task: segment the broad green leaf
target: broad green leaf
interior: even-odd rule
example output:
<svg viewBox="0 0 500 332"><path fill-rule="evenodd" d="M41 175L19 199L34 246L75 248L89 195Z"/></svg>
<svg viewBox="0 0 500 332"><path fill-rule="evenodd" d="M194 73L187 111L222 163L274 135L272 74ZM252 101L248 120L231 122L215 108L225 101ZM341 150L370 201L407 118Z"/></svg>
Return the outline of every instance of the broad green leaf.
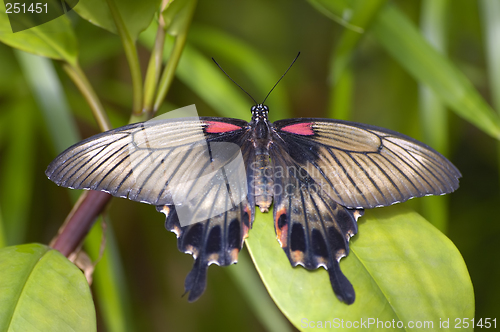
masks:
<svg viewBox="0 0 500 332"><path fill-rule="evenodd" d="M463 73L458 70L451 62L429 45L411 22L393 5L386 5L375 18L369 30L393 58L397 61L418 81L429 86L439 97L444 103L460 116L472 123L491 136L500 139L500 118L483 99ZM338 2L323 0L310 0L324 12L337 17L350 9L345 2Z"/></svg>
<svg viewBox="0 0 500 332"><path fill-rule="evenodd" d="M150 25L155 13L159 8L161 0L144 0L140 1L130 0L113 0L118 8L123 21L129 33L135 41L138 35ZM113 33L117 33L117 29L106 0L80 0L78 4L74 9L80 16L95 25L103 28Z"/></svg>
<svg viewBox="0 0 500 332"><path fill-rule="evenodd" d="M359 233L351 239L351 251L348 257L342 259L340 265L344 273L353 285L356 292L356 302L349 306L342 303L333 294L327 273L323 268L310 272L301 267L292 268L286 256L275 239L274 226L271 214L263 215L258 213L257 218L246 242L255 264L272 297L283 312L298 329L311 327L310 322L327 321L341 323L341 319L352 322L377 318L381 321L401 321L404 326L411 321L432 321L435 330L439 328L440 320L449 318L452 324L455 318L474 318L474 295L469 275L463 259L453 243L418 214L400 207L392 207L367 211L364 217L359 219ZM370 325L368 330L377 330L376 325Z"/></svg>
<svg viewBox="0 0 500 332"><path fill-rule="evenodd" d="M96 331L96 318L89 286L82 272L72 263L57 251L41 244L28 244L9 247L0 250L0 294L0 331L51 331L55 332L78 331L86 332L91 331Z"/></svg>
<svg viewBox="0 0 500 332"><path fill-rule="evenodd" d="M14 48L53 59L62 60L72 64L76 63L77 59L77 42L72 28L66 16L61 16L44 24L19 32L13 33L9 23L8 17L6 13L4 2L0 0L0 41Z"/></svg>
<svg viewBox="0 0 500 332"><path fill-rule="evenodd" d="M74 8L75 12L84 19L97 26L116 34L117 30L113 18L106 2L106 0L80 0Z"/></svg>

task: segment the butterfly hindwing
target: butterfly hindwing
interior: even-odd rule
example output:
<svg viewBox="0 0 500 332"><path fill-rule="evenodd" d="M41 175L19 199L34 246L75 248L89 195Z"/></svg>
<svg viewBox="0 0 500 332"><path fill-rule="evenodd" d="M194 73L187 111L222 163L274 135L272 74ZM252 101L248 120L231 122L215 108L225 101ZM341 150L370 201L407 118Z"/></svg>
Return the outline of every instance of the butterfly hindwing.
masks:
<svg viewBox="0 0 500 332"><path fill-rule="evenodd" d="M157 206L157 210L166 214L166 218L165 227L176 234L178 239L178 248L181 252L192 254L195 260L193 267L185 281L185 291L189 292L188 299L190 302L195 301L202 295L206 287L206 279L208 266L212 264L216 264L220 266L226 266L237 262L238 254L242 247L244 239L248 236L248 232L251 226L254 207L249 205L247 200L241 202L238 206L231 208L223 214L216 216L204 221L181 227L175 207L171 206Z"/></svg>
<svg viewBox="0 0 500 332"><path fill-rule="evenodd" d="M328 270L333 290L339 299L349 304L353 303L355 296L353 287L341 271L339 265L340 259L349 253L349 239L357 233L357 219L363 214L363 210L347 209L334 201L317 186L313 179L309 177L306 171L298 166L288 153L283 153L283 149L278 142L271 150L274 172L274 212L275 228L278 240L293 266L301 265L310 270L315 269L321 266Z"/></svg>
<svg viewBox="0 0 500 332"><path fill-rule="evenodd" d="M458 178L462 175L446 158L428 146L409 137L387 129L345 121L335 120L307 119L288 119L274 122L276 133L275 141L280 141L293 160L306 170L319 186L328 192L329 196L338 203L349 208L370 208L389 205L416 197L428 195L439 195L451 192L458 188Z"/></svg>

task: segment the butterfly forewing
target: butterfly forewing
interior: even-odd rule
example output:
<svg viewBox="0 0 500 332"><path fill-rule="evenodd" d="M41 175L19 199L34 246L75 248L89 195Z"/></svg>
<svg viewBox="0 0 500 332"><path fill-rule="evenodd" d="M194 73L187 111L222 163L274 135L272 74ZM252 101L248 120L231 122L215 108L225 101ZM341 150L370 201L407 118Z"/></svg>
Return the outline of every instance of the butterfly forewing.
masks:
<svg viewBox="0 0 500 332"><path fill-rule="evenodd" d="M407 136L382 128L344 121L319 119L290 119L275 122L277 140L281 141L295 163L306 169L315 182L337 203L350 208L370 208L389 205L425 195L439 195L451 192L458 187L459 171L447 159L431 148Z"/></svg>
<svg viewBox="0 0 500 332"><path fill-rule="evenodd" d="M235 120L225 126L233 130L226 132L209 132L215 122L220 127L227 123L217 118L189 118L154 121L130 125L103 133L81 142L71 147L58 156L49 166L46 173L49 178L59 185L76 189L87 189L104 191L119 197L127 197L132 200L157 205L174 204L175 192L184 188L187 182L198 183L191 181L208 174L233 159L224 154L219 159L217 154L211 155L212 149L211 142L234 143L238 149L245 140L244 136L248 130L246 121Z"/></svg>

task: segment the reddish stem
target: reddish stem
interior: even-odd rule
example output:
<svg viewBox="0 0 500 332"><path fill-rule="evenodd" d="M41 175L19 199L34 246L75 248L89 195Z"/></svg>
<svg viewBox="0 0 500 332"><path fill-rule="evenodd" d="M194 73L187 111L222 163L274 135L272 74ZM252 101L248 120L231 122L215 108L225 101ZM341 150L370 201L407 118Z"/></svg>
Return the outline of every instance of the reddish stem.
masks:
<svg viewBox="0 0 500 332"><path fill-rule="evenodd" d="M51 242L50 246L59 251L67 257L76 250L90 230L99 214L103 211L112 196L104 192L92 191L88 191L83 194L73 208L63 225L59 230L58 236Z"/></svg>

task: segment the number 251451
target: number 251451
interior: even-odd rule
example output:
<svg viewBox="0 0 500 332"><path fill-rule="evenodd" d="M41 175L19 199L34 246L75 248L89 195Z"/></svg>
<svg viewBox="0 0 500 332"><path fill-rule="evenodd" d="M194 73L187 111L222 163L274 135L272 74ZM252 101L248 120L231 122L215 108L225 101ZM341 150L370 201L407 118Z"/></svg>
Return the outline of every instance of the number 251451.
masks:
<svg viewBox="0 0 500 332"><path fill-rule="evenodd" d="M13 14L22 13L46 13L48 12L47 3L32 3L28 5L29 4L21 3L5 3L6 7L6 13L10 14L15 13Z"/></svg>

